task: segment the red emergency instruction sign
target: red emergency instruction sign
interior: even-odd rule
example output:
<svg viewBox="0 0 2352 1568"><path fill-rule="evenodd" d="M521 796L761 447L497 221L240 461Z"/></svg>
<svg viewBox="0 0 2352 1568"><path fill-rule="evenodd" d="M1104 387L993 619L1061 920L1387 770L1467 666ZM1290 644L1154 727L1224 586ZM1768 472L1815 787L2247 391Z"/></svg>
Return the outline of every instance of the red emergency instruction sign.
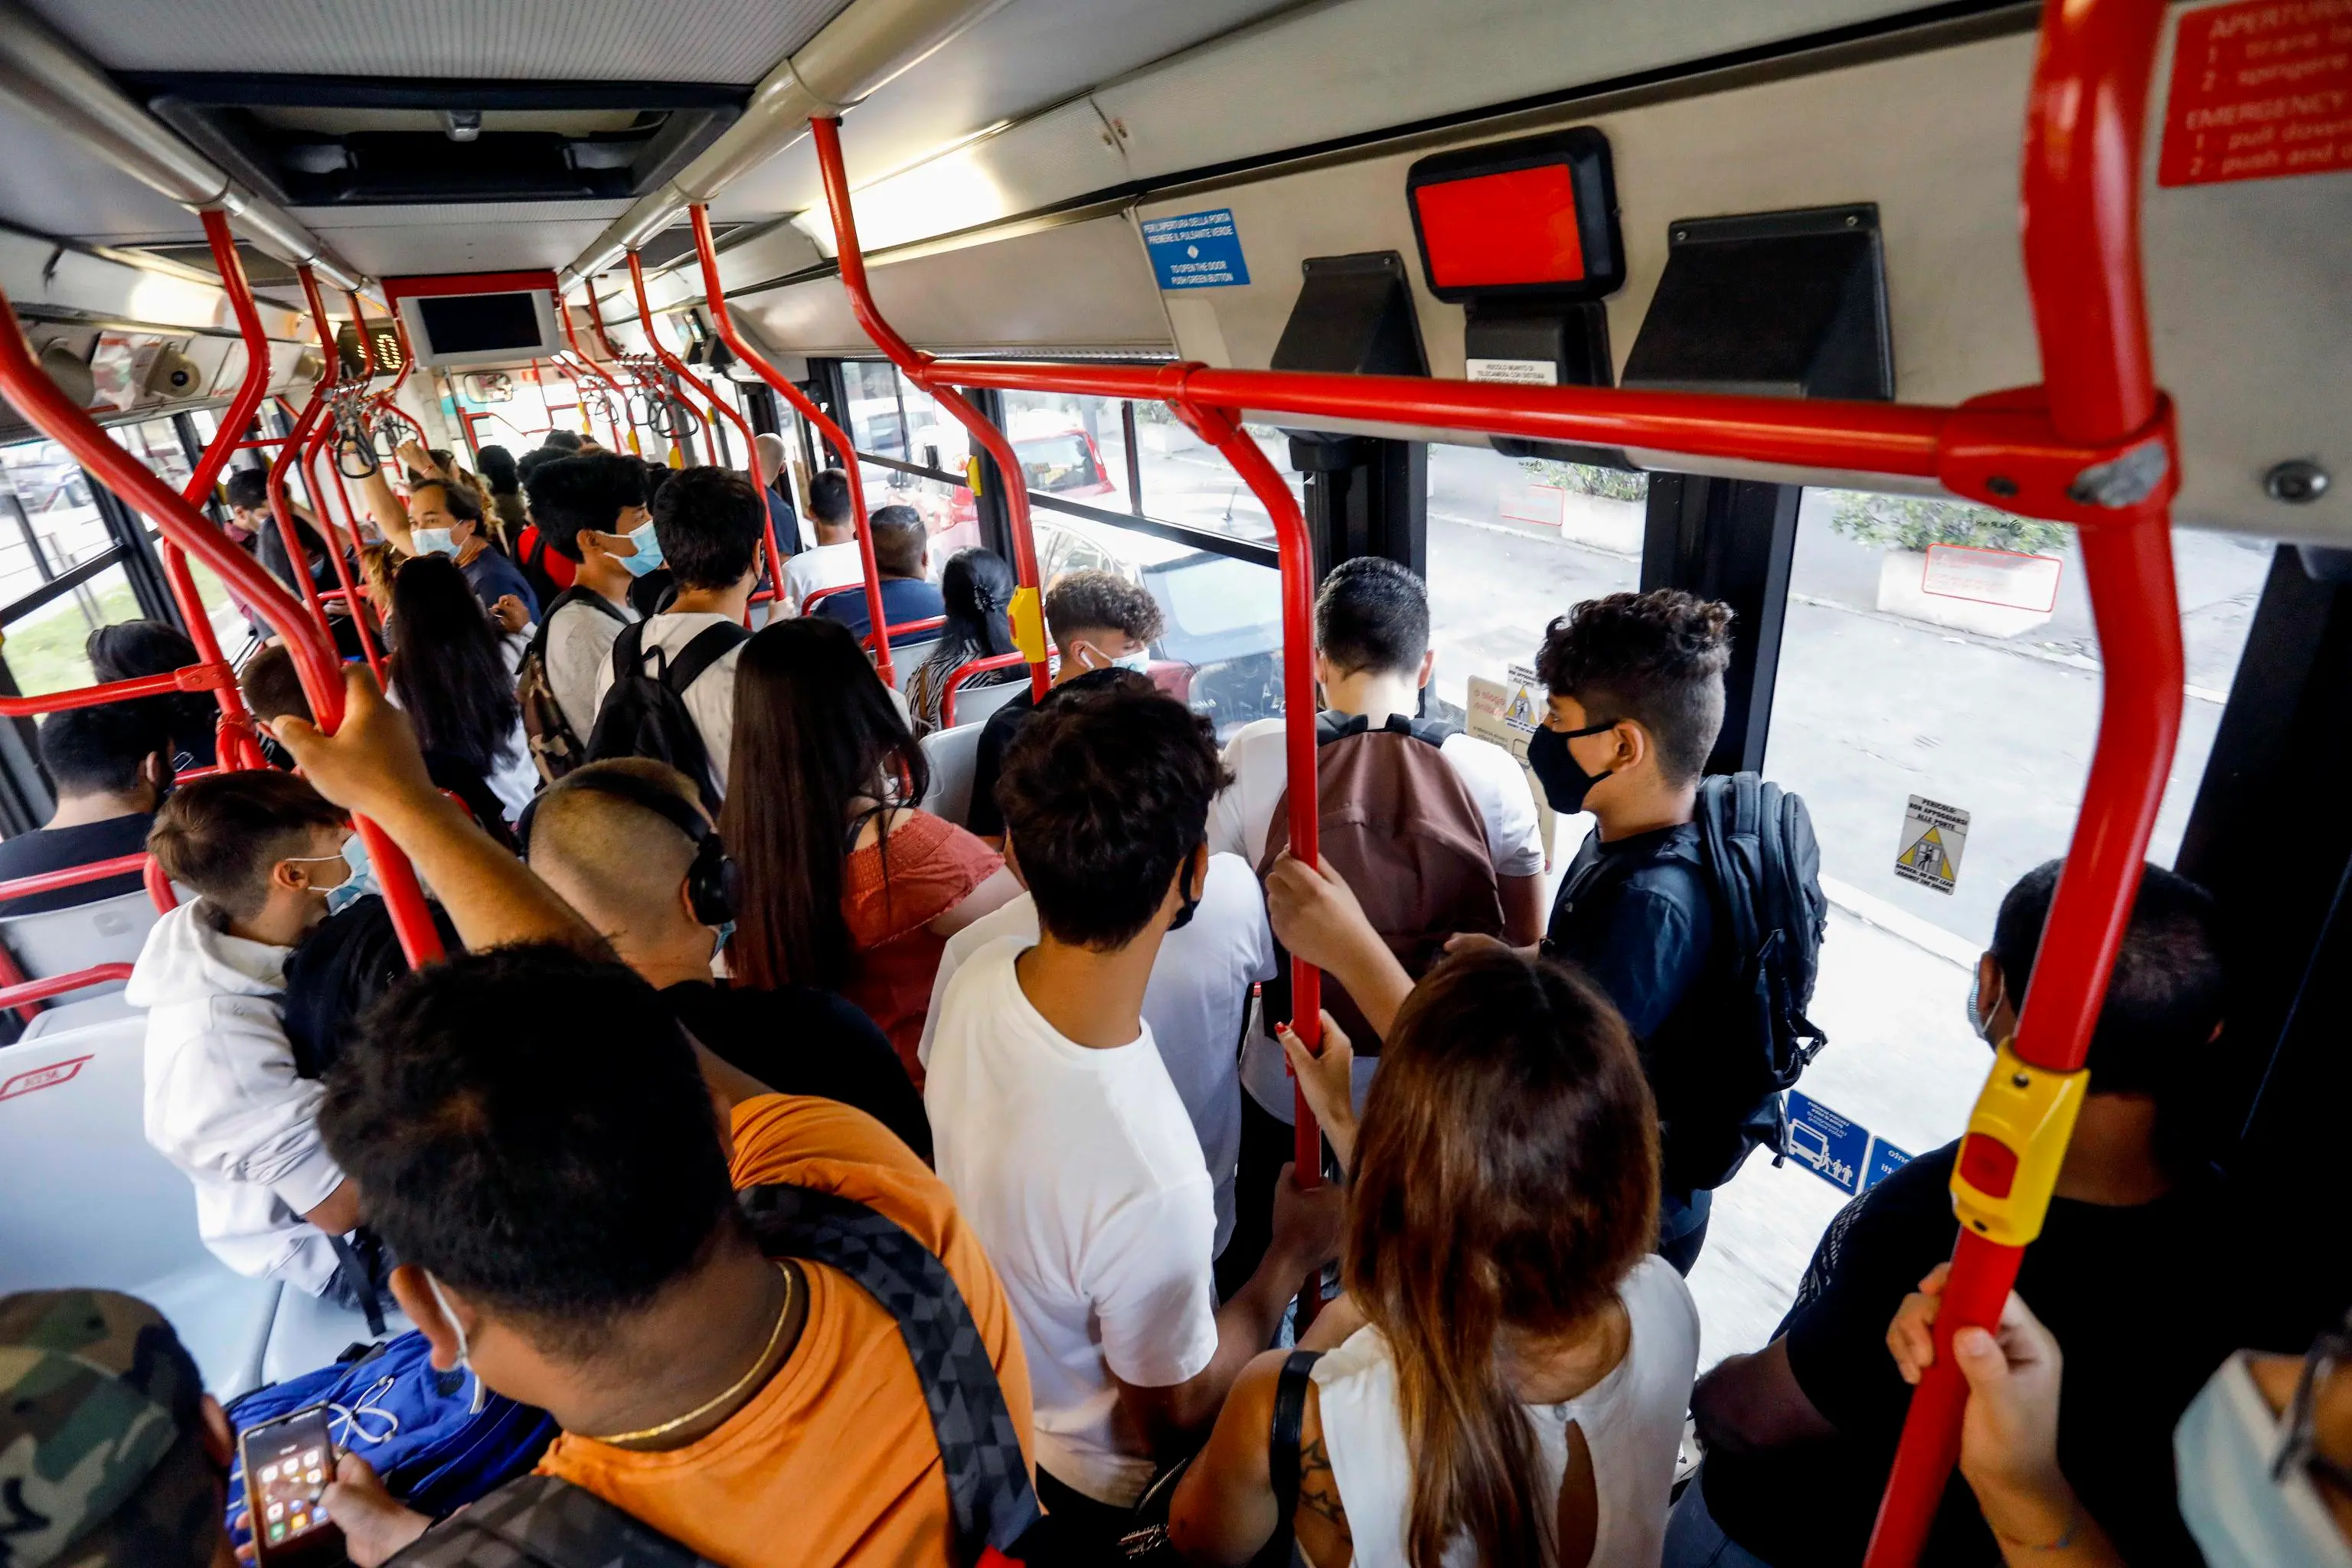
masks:
<svg viewBox="0 0 2352 1568"><path fill-rule="evenodd" d="M2179 22L2158 173L2160 185L2176 186L2352 170L2352 0L2243 0L2186 13Z"/></svg>

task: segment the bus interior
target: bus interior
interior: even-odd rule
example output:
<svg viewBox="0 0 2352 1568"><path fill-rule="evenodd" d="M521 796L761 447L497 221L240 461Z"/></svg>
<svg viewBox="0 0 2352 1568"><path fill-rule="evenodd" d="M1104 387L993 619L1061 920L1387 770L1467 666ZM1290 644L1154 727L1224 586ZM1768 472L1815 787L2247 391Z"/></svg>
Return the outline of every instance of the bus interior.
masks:
<svg viewBox="0 0 2352 1568"><path fill-rule="evenodd" d="M0 0L0 285L16 326L0 354L0 832L37 830L54 807L34 728L50 711L173 690L218 698L217 768L262 763L234 678L268 612L330 728L341 682L326 610L382 632L349 574L289 591L230 542L220 480L257 463L355 547L374 531L356 485L408 437L468 462L565 431L674 467L752 468L755 436L784 437L779 489L806 519L810 479L845 464L861 508L914 507L937 568L972 544L1014 563L1013 653L968 668L954 722L928 739L935 810L961 815L981 720L1048 675L1038 591L1068 570L1106 569L1148 590L1165 616L1151 676L1230 735L1280 718L1295 784L1314 771L1308 600L1336 563L1385 556L1426 580L1435 661L1424 712L1524 755L1546 699L1532 662L1551 619L1601 594L1679 587L1735 611L1726 720L1707 771L1762 773L1809 803L1830 914L1811 1017L1831 1042L1790 1096L1788 1157L1751 1159L1717 1195L1708 1249L1691 1274L1706 1365L1767 1342L1832 1218L1912 1155L1995 1127L1969 993L2004 889L2039 862L2070 857L2015 1053L2036 1072L2079 1065L2144 858L2210 889L2231 942L2227 1049L2214 1052L2205 1150L2243 1222L2262 1332L2299 1347L2352 1297L2334 1225L2333 1106L2344 1105L2352 837L2307 831L2352 721L2352 12L2328 0L1766 0L1714 7L1606 0L688 0L338 1ZM150 857L0 884L9 899L141 873L146 890L0 921L0 1292L83 1284L132 1290L165 1311L223 1398L321 1364L368 1331L351 1312L224 1268L196 1239L187 1184L141 1136L142 1017L121 995L148 926L179 897ZM100 686L87 638L131 618L184 627L201 659L175 675ZM362 826L411 961L441 951L401 851ZM1963 1235L1974 1321L1998 1310L2018 1249ZM1548 873L1557 883L1590 822L1544 810ZM2284 73L2261 93L2213 86L2225 47ZM866 637L889 680L928 645ZM884 624L870 534L860 531L869 613Z"/></svg>

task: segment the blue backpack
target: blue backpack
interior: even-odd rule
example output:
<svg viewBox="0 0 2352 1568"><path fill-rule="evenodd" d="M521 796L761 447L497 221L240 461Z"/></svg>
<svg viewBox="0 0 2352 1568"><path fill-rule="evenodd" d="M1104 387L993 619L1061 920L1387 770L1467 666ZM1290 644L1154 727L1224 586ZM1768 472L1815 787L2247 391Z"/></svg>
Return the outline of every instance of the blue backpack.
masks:
<svg viewBox="0 0 2352 1568"><path fill-rule="evenodd" d="M437 1520L531 1469L557 1434L548 1415L485 1390L479 1412L475 1411L473 1378L465 1373L436 1371L430 1364L430 1345L422 1333L412 1331L369 1348L364 1355L255 1390L230 1404L226 1414L237 1431L316 1405L329 1405L331 1436L336 1447L369 1460L394 1498ZM241 1457L231 1471L226 1514L236 1545L249 1538L235 1527L246 1502Z"/></svg>

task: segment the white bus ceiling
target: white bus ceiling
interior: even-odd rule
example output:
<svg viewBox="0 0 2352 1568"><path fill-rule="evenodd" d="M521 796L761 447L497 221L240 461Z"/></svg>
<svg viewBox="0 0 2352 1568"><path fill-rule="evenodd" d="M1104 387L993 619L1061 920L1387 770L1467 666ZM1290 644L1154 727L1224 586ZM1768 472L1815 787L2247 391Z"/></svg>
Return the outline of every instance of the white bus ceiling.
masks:
<svg viewBox="0 0 2352 1568"><path fill-rule="evenodd" d="M1942 404L2039 378L2016 230L2017 154L2033 46L2030 5L1902 26L1906 8L1876 0L1792 0L1691 7L1635 0L1334 0L1287 7L1254 0L1016 0L957 8L914 0L465 3L43 0L33 7L141 97L154 76L231 72L448 78L459 83L698 82L747 90L814 38L905 22L912 60L845 114L844 140L882 307L918 346L940 352L1127 353L1263 367L1297 297L1305 258L1391 248L1404 254L1433 374L1463 374L1462 311L1426 294L1404 198L1404 170L1429 152L1582 123L1610 136L1627 254L1627 283L1609 302L1612 346L1621 368L1639 331L1675 219L1869 201L1883 225L1898 398ZM2269 538L2347 540L2352 525L2352 175L2331 174L2157 189L2151 129L2144 237L2158 377L2179 404L2184 474L2180 521ZM807 138L784 133L712 198L725 280L744 326L782 355L868 352L825 260L831 242ZM563 267L593 252L635 199L289 207L334 253L373 275ZM14 109L0 110L0 222L96 246L188 244L194 216ZM1136 225L1150 216L1233 208L1252 282L1177 297L1158 290ZM2284 459L2316 459L2339 481L2318 501L2291 506L2264 493L2263 474ZM656 308L691 306L701 286L691 265L648 279ZM616 342L638 340L622 278L600 280ZM26 267L0 252L16 299L61 307L60 279L18 293ZM2150 114L2162 116L2169 44Z"/></svg>

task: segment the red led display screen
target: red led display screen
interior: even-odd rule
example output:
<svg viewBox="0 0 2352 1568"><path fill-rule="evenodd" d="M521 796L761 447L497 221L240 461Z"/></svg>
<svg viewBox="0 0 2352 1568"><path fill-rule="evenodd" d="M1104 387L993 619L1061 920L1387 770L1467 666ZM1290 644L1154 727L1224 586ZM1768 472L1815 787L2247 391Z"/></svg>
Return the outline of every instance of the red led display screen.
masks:
<svg viewBox="0 0 2352 1568"><path fill-rule="evenodd" d="M1577 215L1573 175L1567 164L1552 164L1423 186L1412 192L1426 247L1430 281L1435 289L1470 289L1496 286L1582 283L1586 276Z"/></svg>

